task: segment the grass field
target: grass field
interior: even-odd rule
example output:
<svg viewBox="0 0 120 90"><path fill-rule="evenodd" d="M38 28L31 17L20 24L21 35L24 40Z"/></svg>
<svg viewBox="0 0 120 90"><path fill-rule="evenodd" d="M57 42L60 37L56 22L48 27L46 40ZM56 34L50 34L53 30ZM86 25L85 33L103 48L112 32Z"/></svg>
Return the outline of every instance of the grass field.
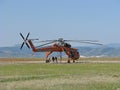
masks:
<svg viewBox="0 0 120 90"><path fill-rule="evenodd" d="M77 63L65 64L67 63L59 64L51 63L39 64L41 63L33 64L22 64L16 63L18 64L8 64L0 65L0 90L120 90L120 64L118 63ZM94 59L90 59L90 58L85 61L90 60L96 60ZM114 60L119 60L119 58L118 58ZM105 59L106 58L102 59L100 60L105 60ZM108 58L106 59L108 61L109 60ZM17 59L14 61L18 60L20 59ZM110 60L111 62L111 57ZM112 59L114 59L113 57Z"/></svg>

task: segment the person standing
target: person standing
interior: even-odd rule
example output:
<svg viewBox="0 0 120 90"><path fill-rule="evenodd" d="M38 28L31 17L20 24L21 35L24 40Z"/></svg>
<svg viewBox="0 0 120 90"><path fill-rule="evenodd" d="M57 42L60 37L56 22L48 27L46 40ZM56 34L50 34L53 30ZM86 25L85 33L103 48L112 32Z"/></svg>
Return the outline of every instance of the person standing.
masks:
<svg viewBox="0 0 120 90"><path fill-rule="evenodd" d="M56 60L57 63L57 57L53 58Z"/></svg>
<svg viewBox="0 0 120 90"><path fill-rule="evenodd" d="M52 59L53 63L55 59L53 55Z"/></svg>

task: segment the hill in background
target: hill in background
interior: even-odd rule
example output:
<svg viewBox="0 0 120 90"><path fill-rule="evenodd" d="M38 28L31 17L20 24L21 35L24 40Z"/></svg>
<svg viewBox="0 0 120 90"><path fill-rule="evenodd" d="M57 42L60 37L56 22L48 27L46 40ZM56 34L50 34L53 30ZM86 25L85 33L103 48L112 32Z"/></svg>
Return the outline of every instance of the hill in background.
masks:
<svg viewBox="0 0 120 90"><path fill-rule="evenodd" d="M95 46L82 46L76 47L74 48L78 48L79 51L81 56L88 57L120 57L120 44L108 44L110 45ZM10 47L0 47L0 57L15 57L19 58L24 57L36 57L40 58L38 57L42 58L45 57L45 52L42 52L34 53L34 55L32 55L32 50L25 47L21 50L20 51L20 46L18 45ZM59 56L59 53L54 53L51 55L55 55ZM64 57L66 56L64 52L62 55Z"/></svg>

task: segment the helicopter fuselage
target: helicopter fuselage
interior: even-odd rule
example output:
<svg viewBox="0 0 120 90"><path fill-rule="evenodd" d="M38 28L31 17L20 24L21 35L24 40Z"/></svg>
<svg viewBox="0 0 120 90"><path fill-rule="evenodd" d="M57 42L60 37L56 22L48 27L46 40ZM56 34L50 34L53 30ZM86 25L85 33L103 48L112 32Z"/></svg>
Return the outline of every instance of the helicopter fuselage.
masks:
<svg viewBox="0 0 120 90"><path fill-rule="evenodd" d="M47 59L49 55L53 52L65 52L68 57L69 58L73 60L75 60L79 59L80 56L78 50L75 48L71 48L71 45L67 43L64 44L66 45L62 45L56 44L56 43L50 46L49 46L38 48L35 47L31 40L28 40L29 44L32 49L33 52L46 52L46 57Z"/></svg>

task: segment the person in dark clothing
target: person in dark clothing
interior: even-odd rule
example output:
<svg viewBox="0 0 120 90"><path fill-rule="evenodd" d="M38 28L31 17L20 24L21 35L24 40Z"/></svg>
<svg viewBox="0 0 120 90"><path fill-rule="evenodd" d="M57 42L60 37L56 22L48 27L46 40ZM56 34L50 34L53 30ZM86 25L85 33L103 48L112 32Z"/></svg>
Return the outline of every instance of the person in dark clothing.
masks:
<svg viewBox="0 0 120 90"><path fill-rule="evenodd" d="M52 59L53 63L55 59L53 56Z"/></svg>
<svg viewBox="0 0 120 90"><path fill-rule="evenodd" d="M57 63L57 57L53 58L56 60Z"/></svg>

